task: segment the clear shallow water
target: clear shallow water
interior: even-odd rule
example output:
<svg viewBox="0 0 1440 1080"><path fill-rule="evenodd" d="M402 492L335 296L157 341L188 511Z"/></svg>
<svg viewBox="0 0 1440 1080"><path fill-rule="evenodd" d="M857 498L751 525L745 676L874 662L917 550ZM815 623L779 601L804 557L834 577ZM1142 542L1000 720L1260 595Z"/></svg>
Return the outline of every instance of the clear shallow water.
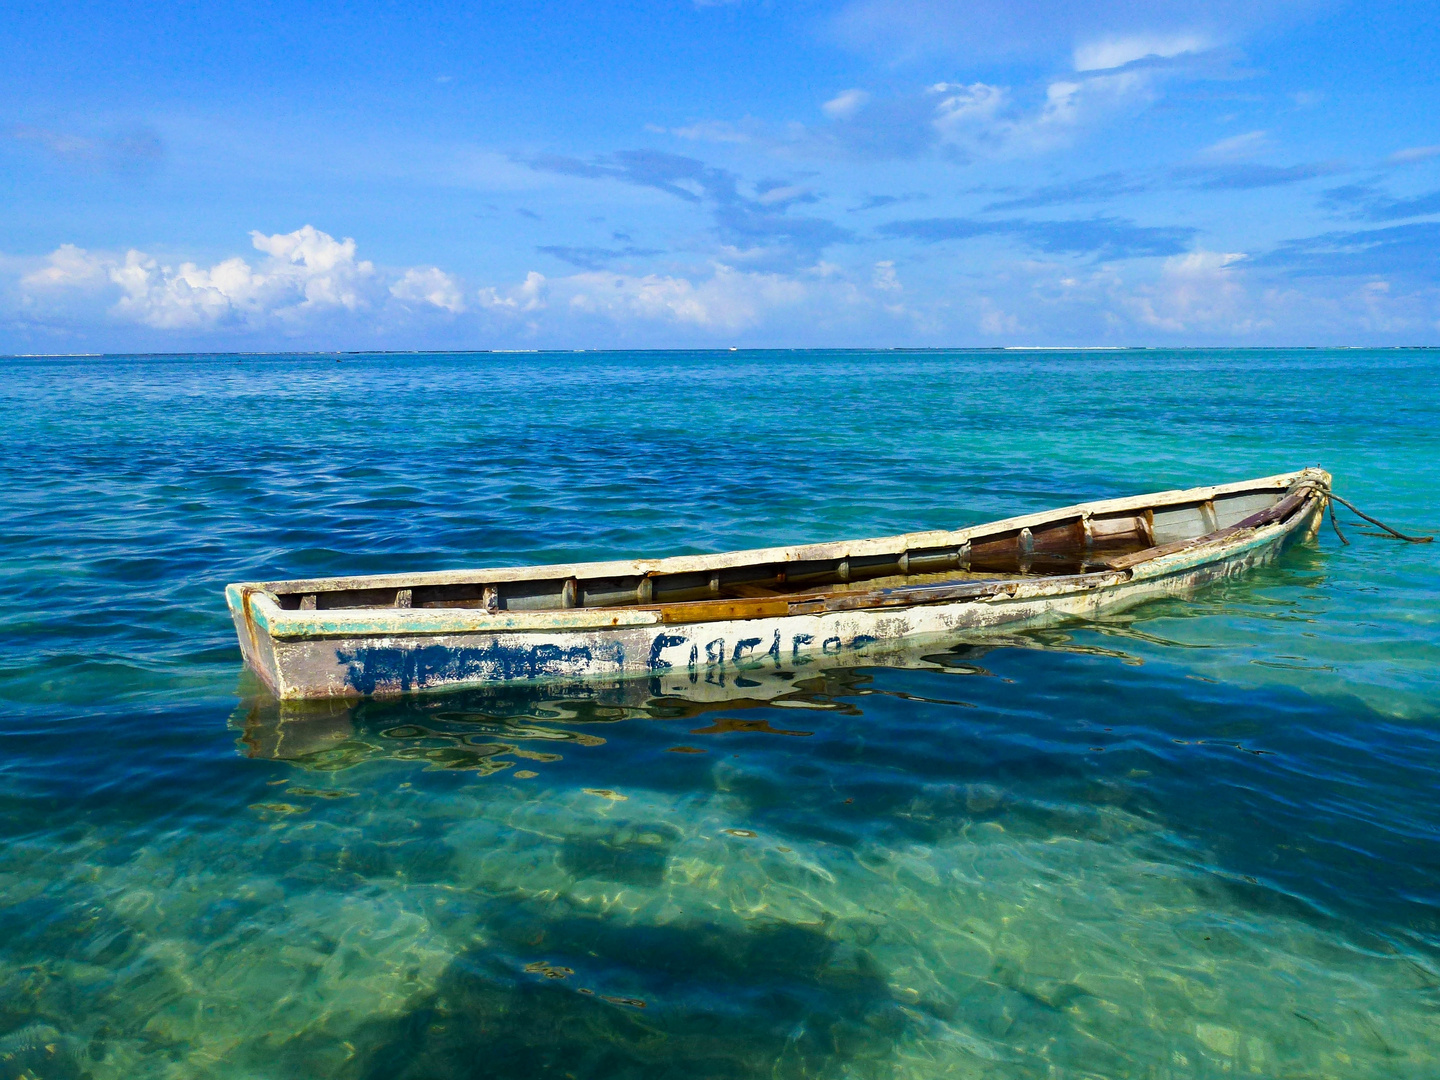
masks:
<svg viewBox="0 0 1440 1080"><path fill-rule="evenodd" d="M442 1077L485 1076L1432 1077L1440 1051L1438 552L1358 535L1343 549L1331 534L1240 581L1108 620L914 656L909 667L796 670L792 678L656 701L645 683L465 694L283 714L242 675L220 591L227 580L696 551L957 525L1062 503L1325 464L1346 496L1397 526L1437 527L1440 355L1418 352L1309 351L1165 354L826 353L127 358L0 361L5 519L0 551L0 1077Z"/></svg>

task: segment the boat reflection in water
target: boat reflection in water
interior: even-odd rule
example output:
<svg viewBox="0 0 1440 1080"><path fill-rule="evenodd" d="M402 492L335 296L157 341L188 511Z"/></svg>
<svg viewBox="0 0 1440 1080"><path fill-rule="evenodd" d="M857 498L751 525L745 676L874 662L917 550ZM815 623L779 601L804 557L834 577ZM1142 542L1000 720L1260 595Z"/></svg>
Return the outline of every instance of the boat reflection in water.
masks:
<svg viewBox="0 0 1440 1080"><path fill-rule="evenodd" d="M1114 650L1073 643L1064 631L1050 629L989 636L982 642L912 644L785 667L756 662L747 667L600 681L592 679L530 684L497 684L444 693L379 699L277 700L253 681L230 723L242 733L237 745L246 757L287 761L311 771L334 772L379 759L425 762L429 768L528 777L545 764L562 760L565 753L605 745L605 726L628 720L706 721L688 733L696 735L748 732L800 737L811 735L802 721L781 726L771 719L724 715L771 709L815 710L859 714L853 698L884 693L873 685L875 667L986 675L980 659L995 648L1040 649L1127 657ZM695 747L677 746L674 752L705 752Z"/></svg>

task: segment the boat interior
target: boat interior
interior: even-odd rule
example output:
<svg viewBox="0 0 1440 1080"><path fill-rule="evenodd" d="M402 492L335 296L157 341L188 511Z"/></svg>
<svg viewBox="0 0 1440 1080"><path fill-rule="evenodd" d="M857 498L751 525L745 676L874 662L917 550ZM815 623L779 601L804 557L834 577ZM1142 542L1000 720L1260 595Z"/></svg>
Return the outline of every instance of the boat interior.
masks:
<svg viewBox="0 0 1440 1080"><path fill-rule="evenodd" d="M583 566L549 566L458 574L419 574L402 577L269 582L261 586L285 610L412 608L470 608L493 612L559 610L574 608L638 608L723 601L831 599L844 604L850 595L1022 577L1070 575L1114 568L1115 559L1213 534L1271 510L1286 496L1284 487L1258 487L1189 500L1112 510L1072 508L1024 527L1008 527L1006 522L923 536L949 542L913 547L916 535L894 537L893 550L885 550L883 541L813 545L803 550L815 558L776 560L777 549L736 552L706 559L710 566L695 570L696 556L657 560L648 571L610 576L585 576Z"/></svg>

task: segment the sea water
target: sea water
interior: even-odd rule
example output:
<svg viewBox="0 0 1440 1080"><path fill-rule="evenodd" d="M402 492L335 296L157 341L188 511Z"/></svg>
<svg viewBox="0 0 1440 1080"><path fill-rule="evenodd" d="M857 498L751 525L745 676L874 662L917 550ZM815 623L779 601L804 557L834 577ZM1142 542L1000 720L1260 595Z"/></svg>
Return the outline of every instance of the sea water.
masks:
<svg viewBox="0 0 1440 1080"><path fill-rule="evenodd" d="M1246 577L1099 621L935 647L886 667L808 666L657 697L648 682L489 690L310 709L280 708L243 672L221 591L228 581L688 553L954 527L1063 504L1326 466L1343 496L1403 528L1440 527L1440 353L1322 350L1201 352L788 352L124 357L0 360L0 590L0 1078L885 1077L1433 1077L1440 1074L1440 552L1347 529L1348 548L1329 531Z"/></svg>

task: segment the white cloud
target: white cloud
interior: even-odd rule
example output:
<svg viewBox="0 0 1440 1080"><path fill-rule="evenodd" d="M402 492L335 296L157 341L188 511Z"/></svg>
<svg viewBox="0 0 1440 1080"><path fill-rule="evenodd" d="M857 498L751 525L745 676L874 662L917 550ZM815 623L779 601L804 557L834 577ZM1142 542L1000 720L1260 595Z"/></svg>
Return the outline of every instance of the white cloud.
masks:
<svg viewBox="0 0 1440 1080"><path fill-rule="evenodd" d="M106 284L109 279L106 261L72 244L63 244L47 257L43 266L21 277L21 285L30 288L83 288Z"/></svg>
<svg viewBox="0 0 1440 1080"><path fill-rule="evenodd" d="M980 316L978 322L979 331L989 337L1008 336L1012 337L1024 330L1017 316L1004 310L996 305L991 297L982 297L979 303Z"/></svg>
<svg viewBox="0 0 1440 1080"><path fill-rule="evenodd" d="M504 313L527 313L541 311L548 307L548 283L544 275L531 270L521 284L510 290L502 291L490 286L480 289L477 295L482 307L494 311Z"/></svg>
<svg viewBox="0 0 1440 1080"><path fill-rule="evenodd" d="M199 328L261 312L261 295L267 284L263 277L255 275L247 263L238 257L222 262L207 270L186 262L177 269L159 265L156 260L136 250L128 252L123 263L110 268L109 277L124 293L112 309L115 315L161 329Z"/></svg>
<svg viewBox="0 0 1440 1080"><path fill-rule="evenodd" d="M250 233L253 248L262 256L253 262L237 255L207 266L191 261L170 262L134 248L123 255L90 251L65 243L21 276L18 284L26 310L39 315L68 296L92 295L91 304L107 304L103 314L112 319L162 330L206 331L211 329L254 330L266 327L297 330L318 318L353 314L382 305L387 299L384 277L369 260L359 260L354 239L339 239L308 225L287 234ZM464 309L462 293L454 279L433 266L406 269L387 292L397 300L425 303L454 312Z"/></svg>
<svg viewBox="0 0 1440 1080"><path fill-rule="evenodd" d="M799 185L786 185L768 189L757 195L755 201L763 206L769 206L786 203L812 196L811 188Z"/></svg>
<svg viewBox="0 0 1440 1080"><path fill-rule="evenodd" d="M359 279L373 274L373 263L355 261L356 242L349 238L338 242L325 233L307 225L294 232L266 237L256 230L251 233L253 247L272 256L274 264L268 268L269 280L282 289L296 289L304 295L303 304L322 306L340 305L353 310L361 302L355 287Z"/></svg>
<svg viewBox="0 0 1440 1080"><path fill-rule="evenodd" d="M1169 258L1164 262L1158 279L1152 284L1137 288L1124 302L1143 325L1175 333L1202 331L1244 336L1272 324L1269 320L1255 316L1245 287L1233 270L1246 254L1197 251Z"/></svg>
<svg viewBox="0 0 1440 1080"><path fill-rule="evenodd" d="M601 315L616 321L636 319L694 325L701 328L732 331L754 326L778 309L795 306L807 298L804 284L780 274L739 271L719 264L710 278L697 283L683 277L664 275L627 276L603 273L580 273L553 283L573 312Z"/></svg>
<svg viewBox="0 0 1440 1080"><path fill-rule="evenodd" d="M402 301L427 304L454 313L461 313L465 308L462 289L454 277L433 266L424 268L416 267L408 268L402 278L390 286L389 294Z"/></svg>
<svg viewBox="0 0 1440 1080"><path fill-rule="evenodd" d="M763 136L759 125L749 121L744 125L738 125L725 121L700 121L690 125L672 129L668 129L654 125L646 125L646 130L659 134L671 134L688 140L718 143L747 144L754 142Z"/></svg>
<svg viewBox="0 0 1440 1080"><path fill-rule="evenodd" d="M198 328L225 323L255 325L271 319L292 323L312 314L338 308L353 311L365 305L364 290L375 270L369 261L356 261L354 239L338 240L309 225L290 233L266 236L258 231L251 232L253 248L269 256L257 269L240 257L229 258L207 269L188 261L174 268L134 249L109 270L110 278L123 292L112 311L116 315L162 329Z"/></svg>
<svg viewBox="0 0 1440 1080"><path fill-rule="evenodd" d="M784 155L852 156L875 159L916 157L937 149L962 158L1008 158L1043 153L1072 142L1088 128L1135 113L1158 100L1165 84L1183 73L1160 66L1123 66L1126 56L1179 55L1178 50L1203 47L1206 40L1195 34L1165 36L1109 38L1077 51L1081 68L1069 75L1018 92L1001 85L944 81L891 97L875 98L862 89L846 89L820 106L828 121L814 126L801 123L767 124L749 117L738 123L707 119L682 128L650 128L655 131L701 142L754 144Z"/></svg>
<svg viewBox="0 0 1440 1080"><path fill-rule="evenodd" d="M1084 126L1112 114L1134 109L1154 99L1153 80L1146 71L1126 71L1051 81L1039 107L1027 112L1018 107L1007 88L978 83L968 85L941 83L931 86L928 93L938 96L931 122L940 144L978 156L1012 156L1042 152L1070 142Z"/></svg>
<svg viewBox="0 0 1440 1080"><path fill-rule="evenodd" d="M1107 59L1105 45L1113 55L1133 59L1149 55L1166 55L1192 38L1211 44L1221 37L1228 42L1241 40L1266 23L1285 22L1316 9L1315 0L1152 0L1141 5L1133 0L1089 0L1083 3L1058 3L1053 0L847 0L829 21L830 35L841 44L890 63L928 57L964 56L972 60L1015 56L1029 61L1094 49L1090 62Z"/></svg>
<svg viewBox="0 0 1440 1080"><path fill-rule="evenodd" d="M1110 36L1088 42L1077 47L1073 55L1074 68L1078 73L1116 68L1137 60L1152 57L1168 59L1185 54L1199 52L1209 47L1209 42L1201 35L1194 33L1181 33L1168 35L1144 35Z"/></svg>
<svg viewBox="0 0 1440 1080"><path fill-rule="evenodd" d="M932 123L942 142L951 143L968 142L1000 128L1000 114L1008 102L1008 92L1003 88L978 82L970 85L946 83L937 83L929 88L929 92L939 98L935 105Z"/></svg>
<svg viewBox="0 0 1440 1080"><path fill-rule="evenodd" d="M870 95L865 91L858 89L849 89L842 92L835 97L823 103L822 110L827 116L833 119L841 119L848 118L860 110L870 99Z"/></svg>
<svg viewBox="0 0 1440 1080"><path fill-rule="evenodd" d="M1081 265L1070 259L1041 257L951 267L907 262L902 284L895 260L870 254L782 274L724 256L709 264L645 274L587 271L550 279L533 271L505 285L463 293L456 279L433 265L381 270L360 259L354 246L314 230L258 237L257 254L208 263L162 259L144 252L103 253L64 244L43 258L0 257L0 312L14 352L63 341L66 348L161 348L182 333L221 347L293 347L415 347L428 344L544 346L772 344L964 343L986 338L1014 343L1284 342L1433 336L1440 304L1435 288L1377 274L1364 282L1278 277L1269 264L1233 252L1202 250L1168 258Z"/></svg>
<svg viewBox="0 0 1440 1080"><path fill-rule="evenodd" d="M740 268L718 261L705 273L631 274L590 271L549 279L531 271L524 283L511 288L484 288L480 293L483 306L534 336L581 333L591 342L616 330L630 338L662 342L668 340L723 341L740 332L763 330L773 339L793 339L798 326L813 334L844 326L863 329L878 315L888 327L896 317L914 321L914 315L901 302L901 286L889 261L875 265L869 284L857 284L837 266L822 262L796 275ZM596 329L597 320L613 329Z"/></svg>

